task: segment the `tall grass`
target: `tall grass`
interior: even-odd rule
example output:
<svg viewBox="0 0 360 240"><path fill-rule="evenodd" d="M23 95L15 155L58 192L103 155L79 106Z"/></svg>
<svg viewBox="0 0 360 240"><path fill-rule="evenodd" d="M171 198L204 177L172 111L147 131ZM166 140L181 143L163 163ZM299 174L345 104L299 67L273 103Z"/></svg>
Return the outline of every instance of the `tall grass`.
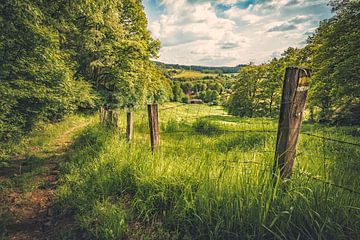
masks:
<svg viewBox="0 0 360 240"><path fill-rule="evenodd" d="M345 167L342 173L335 173L340 160L354 164L358 163L360 154L358 150L350 150L329 142L323 146L320 140L301 135L299 147L299 155L292 180L281 182L272 175L275 133L242 133L230 132L226 134L207 135L197 129L205 130L203 126L216 126L216 129L229 130L238 130L258 126L267 128L276 126L275 120L267 119L241 119L222 115L210 117L193 110L199 106L189 106L185 109L177 109L180 114L160 113L163 131L160 151L154 154L150 150L145 118L138 118L135 124L138 128L135 134L135 140L130 146L126 143L124 136L117 131L103 129L96 125L89 127L78 140L70 156L70 160L64 167L66 173L62 179L62 186L58 192L59 202L75 211L79 222L94 238L119 239L132 233L131 223L137 221L147 226L154 222L162 222L165 229L178 238L209 239L360 239L360 196L348 191L310 179L299 173L305 171L333 182L347 184L359 190L359 170ZM203 121L180 119L187 110L189 119L192 114L208 119ZM316 126L303 126L308 131L316 132ZM323 151L327 152L325 171L322 157ZM155 240L162 237L152 236ZM137 116L141 116L142 112L138 112ZM120 125L125 124L123 118ZM353 142L358 140L352 136Z"/></svg>

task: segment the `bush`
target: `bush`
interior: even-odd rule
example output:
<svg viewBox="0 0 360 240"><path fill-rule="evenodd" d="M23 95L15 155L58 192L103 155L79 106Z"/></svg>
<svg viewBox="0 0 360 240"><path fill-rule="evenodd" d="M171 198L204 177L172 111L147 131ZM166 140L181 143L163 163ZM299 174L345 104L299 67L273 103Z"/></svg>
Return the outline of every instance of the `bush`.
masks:
<svg viewBox="0 0 360 240"><path fill-rule="evenodd" d="M189 103L190 99L189 96L186 95L182 97L181 102L184 103Z"/></svg>
<svg viewBox="0 0 360 240"><path fill-rule="evenodd" d="M219 125L209 120L203 119L201 119L194 122L193 127L196 132L202 134L210 135L214 134L218 134L221 130Z"/></svg>

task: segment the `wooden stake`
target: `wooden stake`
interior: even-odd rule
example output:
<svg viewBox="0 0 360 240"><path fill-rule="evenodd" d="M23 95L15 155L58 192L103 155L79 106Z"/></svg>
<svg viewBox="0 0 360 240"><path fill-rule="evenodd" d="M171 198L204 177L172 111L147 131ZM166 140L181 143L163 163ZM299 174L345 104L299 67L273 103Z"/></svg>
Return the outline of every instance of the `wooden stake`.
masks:
<svg viewBox="0 0 360 240"><path fill-rule="evenodd" d="M102 105L99 109L100 123L102 125L104 125L105 117L105 110L103 106Z"/></svg>
<svg viewBox="0 0 360 240"><path fill-rule="evenodd" d="M159 135L158 116L158 108L157 104L149 104L148 107L149 129L150 127L150 138L152 151L154 151L158 149L160 140Z"/></svg>
<svg viewBox="0 0 360 240"><path fill-rule="evenodd" d="M112 126L113 116L113 111L111 110L107 110L106 113L106 125L107 127L111 127Z"/></svg>
<svg viewBox="0 0 360 240"><path fill-rule="evenodd" d="M127 112L127 121L126 134L126 138L127 142L131 142L131 141L133 137L133 112Z"/></svg>
<svg viewBox="0 0 360 240"><path fill-rule="evenodd" d="M281 104L277 136L275 157L274 170L275 172L278 167L280 170L280 174L281 178L290 178L296 155L296 147L300 130L309 84L309 80L311 76L311 72L309 69L305 69L294 67L288 67L286 70L282 93L282 100Z"/></svg>
<svg viewBox="0 0 360 240"><path fill-rule="evenodd" d="M118 128L118 112L116 110L112 110L112 126L116 128Z"/></svg>

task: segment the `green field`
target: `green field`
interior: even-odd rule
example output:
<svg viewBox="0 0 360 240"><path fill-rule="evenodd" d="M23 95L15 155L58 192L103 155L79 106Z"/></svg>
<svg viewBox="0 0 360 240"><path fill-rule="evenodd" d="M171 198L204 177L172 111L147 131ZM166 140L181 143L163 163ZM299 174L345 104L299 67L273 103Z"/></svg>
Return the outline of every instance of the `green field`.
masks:
<svg viewBox="0 0 360 240"><path fill-rule="evenodd" d="M185 79L201 79L205 77L214 77L218 76L218 74L212 73L205 73L197 71L182 70L178 70L176 74L173 77L176 79L180 78Z"/></svg>
<svg viewBox="0 0 360 240"><path fill-rule="evenodd" d="M360 192L359 147L324 140L301 134L294 173L290 181L280 183L271 173L273 162L276 133L265 130L277 130L277 120L264 118L244 119L227 115L221 107L211 107L204 105L190 105L182 106L173 103L161 106L159 113L161 125L161 146L159 151L155 153L150 152L146 110L135 111L134 140L131 145L127 144L124 137L125 113L121 114L120 129L114 131L102 128L96 123L89 125L75 141L67 163L63 167L64 174L61 181L61 186L57 193L57 199L62 209L68 209L75 212L78 223L91 237L107 239L118 239L125 236L132 239L358 239L360 235L360 195L349 190ZM359 143L359 129L352 127L334 127L308 124L304 123L302 132ZM335 185L344 186L349 189L341 188Z"/></svg>

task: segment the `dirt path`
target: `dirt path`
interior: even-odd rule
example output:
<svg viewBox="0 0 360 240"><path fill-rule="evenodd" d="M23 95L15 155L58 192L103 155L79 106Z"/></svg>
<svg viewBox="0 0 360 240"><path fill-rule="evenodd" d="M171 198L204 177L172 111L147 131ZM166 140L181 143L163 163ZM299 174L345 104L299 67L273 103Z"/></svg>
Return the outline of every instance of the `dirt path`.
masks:
<svg viewBox="0 0 360 240"><path fill-rule="evenodd" d="M13 240L28 239L77 239L82 238L81 233L77 227L71 213L62 212L59 208L54 208L54 194L58 185L59 171L60 164L66 160L66 155L72 143L72 139L75 133L85 127L87 123L81 123L68 129L50 143L49 150L34 147L30 157L22 157L9 161L9 165L1 169L0 174L0 203L2 206L0 218L0 226L3 225L0 229L0 239L9 239Z"/></svg>

